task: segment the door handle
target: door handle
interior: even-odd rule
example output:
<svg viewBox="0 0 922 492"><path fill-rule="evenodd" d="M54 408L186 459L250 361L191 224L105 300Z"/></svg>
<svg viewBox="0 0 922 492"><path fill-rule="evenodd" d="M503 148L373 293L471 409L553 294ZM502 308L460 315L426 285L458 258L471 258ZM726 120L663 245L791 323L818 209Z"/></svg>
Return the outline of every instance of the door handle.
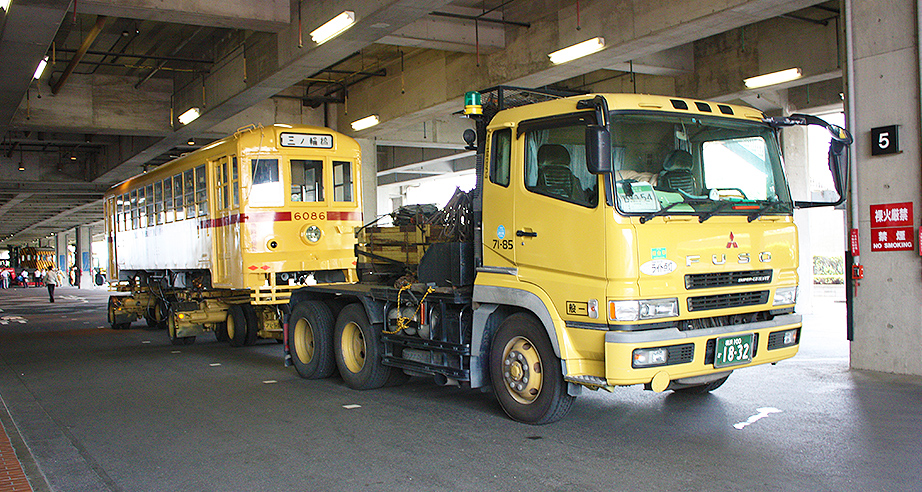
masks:
<svg viewBox="0 0 922 492"><path fill-rule="evenodd" d="M537 233L535 232L526 231L522 230L517 230L516 232L516 236L519 237L537 237Z"/></svg>

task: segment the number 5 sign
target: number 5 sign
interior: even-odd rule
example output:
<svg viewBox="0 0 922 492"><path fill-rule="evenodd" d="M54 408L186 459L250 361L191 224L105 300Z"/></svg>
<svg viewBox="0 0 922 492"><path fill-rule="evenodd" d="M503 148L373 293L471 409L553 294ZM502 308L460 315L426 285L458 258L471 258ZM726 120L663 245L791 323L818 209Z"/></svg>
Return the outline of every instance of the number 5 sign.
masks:
<svg viewBox="0 0 922 492"><path fill-rule="evenodd" d="M899 125L892 125L890 126L871 128L871 134L872 140L871 153L873 156L880 155L895 154L900 152L899 139Z"/></svg>

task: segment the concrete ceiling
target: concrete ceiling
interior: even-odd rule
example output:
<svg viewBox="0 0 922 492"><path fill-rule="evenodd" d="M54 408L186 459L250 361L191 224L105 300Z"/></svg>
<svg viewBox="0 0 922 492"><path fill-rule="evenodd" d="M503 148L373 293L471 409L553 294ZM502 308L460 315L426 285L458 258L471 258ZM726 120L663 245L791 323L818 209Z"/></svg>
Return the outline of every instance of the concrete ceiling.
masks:
<svg viewBox="0 0 922 492"><path fill-rule="evenodd" d="M357 24L331 41L316 46L307 33L343 10L342 1L232 0L221 2L178 0L14 0L8 11L0 11L0 147L0 246L20 245L102 219L101 194L111 185L228 134L248 123L300 122L323 125L396 147L459 148L460 123L449 115L460 108L463 92L501 84L537 87L547 85L583 90L652 92L746 102L768 111L829 101L841 90L835 4L813 0L614 0L454 0L361 0L350 5ZM741 78L793 66L803 66L805 79L781 90L746 91ZM565 65L551 66L546 53L594 36L606 37L606 50ZM431 162L378 162L392 181L402 165L415 176L452 168L441 155ZM383 124L356 134L347 123L367 114L380 114ZM176 117L191 106L204 108L202 117L187 125L176 123ZM50 66L38 80L31 78L40 60L47 55ZM381 155L396 156L413 153L392 152Z"/></svg>

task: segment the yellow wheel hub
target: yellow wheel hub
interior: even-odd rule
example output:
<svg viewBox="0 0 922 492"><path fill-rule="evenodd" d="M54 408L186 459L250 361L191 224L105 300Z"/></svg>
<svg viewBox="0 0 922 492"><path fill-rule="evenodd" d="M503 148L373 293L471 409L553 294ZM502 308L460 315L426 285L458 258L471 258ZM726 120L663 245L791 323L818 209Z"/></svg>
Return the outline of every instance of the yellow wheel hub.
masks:
<svg viewBox="0 0 922 492"><path fill-rule="evenodd" d="M302 318L296 324L294 332L294 338L293 342L295 347L296 354L301 363L307 364L313 359L315 347L315 343L313 330L310 324L306 320Z"/></svg>
<svg viewBox="0 0 922 492"><path fill-rule="evenodd" d="M519 336L512 339L506 344L503 353L503 375L505 388L514 399L520 403L525 404L533 403L540 393L543 382L543 372L541 358L536 348L527 338Z"/></svg>
<svg viewBox="0 0 922 492"><path fill-rule="evenodd" d="M343 360L348 370L353 373L359 373L364 368L366 349L364 336L360 327L355 323L350 323L344 326L341 344Z"/></svg>

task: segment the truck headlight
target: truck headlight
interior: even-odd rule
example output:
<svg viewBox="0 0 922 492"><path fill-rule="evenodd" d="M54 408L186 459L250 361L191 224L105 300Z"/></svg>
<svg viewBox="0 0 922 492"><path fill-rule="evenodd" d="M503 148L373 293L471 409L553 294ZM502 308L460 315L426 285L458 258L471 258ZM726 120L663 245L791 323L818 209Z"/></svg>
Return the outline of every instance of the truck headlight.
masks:
<svg viewBox="0 0 922 492"><path fill-rule="evenodd" d="M776 289L774 296L773 303L774 306L787 305L795 304L796 300L797 292L797 286L793 287L785 287Z"/></svg>
<svg viewBox="0 0 922 492"><path fill-rule="evenodd" d="M609 318L613 321L633 321L671 317L675 317L679 314L677 297L668 299L644 300L620 301L609 301Z"/></svg>

